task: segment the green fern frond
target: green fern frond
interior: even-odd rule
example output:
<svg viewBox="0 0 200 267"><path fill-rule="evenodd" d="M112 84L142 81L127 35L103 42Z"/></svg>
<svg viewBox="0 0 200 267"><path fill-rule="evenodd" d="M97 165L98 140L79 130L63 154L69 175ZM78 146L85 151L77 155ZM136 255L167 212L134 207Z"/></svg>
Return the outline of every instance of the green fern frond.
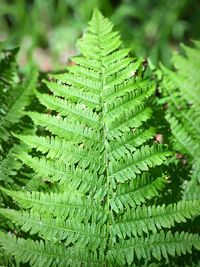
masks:
<svg viewBox="0 0 200 267"><path fill-rule="evenodd" d="M162 231L157 233L156 233L145 238L143 237L138 237L134 239L123 241L116 245L116 247L108 251L108 260L114 264L116 261L119 266L124 266L127 264L130 266L135 258L142 259L140 258L149 259L153 257L159 261L164 257L164 258L168 259L168 255L174 256L176 255L180 256L182 254L191 253L193 247L199 250L199 236L196 234L191 234L182 232L173 234L169 231L166 233Z"/></svg>
<svg viewBox="0 0 200 267"><path fill-rule="evenodd" d="M89 121L90 126L96 128L94 127L99 127L99 118L97 114L90 109L85 107L83 104L75 104L71 103L66 100L61 99L57 97L49 96L45 94L38 94L38 97L39 101L49 109L53 109L59 113L60 115L69 117L70 119L79 120L85 121L87 124Z"/></svg>
<svg viewBox="0 0 200 267"><path fill-rule="evenodd" d="M157 165L161 165L171 153L168 151L163 149L162 146L154 145L150 147L148 145L144 146L141 146L141 148L136 150L133 154L128 151L127 152L121 155L116 159L114 158L110 158L110 163L109 170L111 183L112 183L115 188L117 182L123 183L131 179L134 179L139 174L143 171L147 171L151 168L156 166Z"/></svg>
<svg viewBox="0 0 200 267"><path fill-rule="evenodd" d="M193 105L196 109L200 110L200 101L199 97L200 89L200 80L199 73L198 71L200 66L199 61L200 61L199 46L199 42L195 42L195 47L193 48L188 47L184 45L182 45L182 47L186 55L186 57L184 57L180 55L175 56L174 61L174 65L177 70L178 70L179 74L177 77L177 86L182 89L180 89L181 95L186 101Z"/></svg>
<svg viewBox="0 0 200 267"><path fill-rule="evenodd" d="M16 95L14 99L13 97L12 106L10 102L9 110L6 115L5 118L6 121L10 123L15 123L19 121L20 117L24 115L23 112L24 108L30 103L30 95L31 97L34 93L35 88L37 79L37 70L35 69L33 69L27 76L22 85L18 86L15 88L16 92Z"/></svg>
<svg viewBox="0 0 200 267"><path fill-rule="evenodd" d="M133 209L129 209L125 211L123 215L119 217L116 223L112 225L112 233L113 239L115 235L121 239L126 239L126 237L141 236L145 233L149 234L149 230L155 233L159 230L163 228L170 228L175 226L175 222L177 223L186 222L186 219L191 219L194 215L198 215L200 211L198 206L200 203L199 201L193 201L189 202L181 201L175 204L171 204L167 206L164 204L161 206L147 206L149 207L144 206L136 207L133 212Z"/></svg>
<svg viewBox="0 0 200 267"><path fill-rule="evenodd" d="M55 219L52 215L46 214L41 215L35 212L22 212L10 209L5 210L1 209L0 213L12 221L16 226L20 226L20 229L25 232L30 232L31 235L38 233L38 236L44 238L49 241L56 242L64 240L65 245L72 243L76 244L77 239L80 246L88 245L89 241L92 250L95 251L100 244L102 240L102 238L105 234L102 227L100 229L101 223L99 226L98 224L92 225L81 222L76 222L78 221L76 217L72 218L70 217L66 222L66 219L62 217L58 217Z"/></svg>
<svg viewBox="0 0 200 267"><path fill-rule="evenodd" d="M0 213L22 229L13 235L0 233L0 243L5 250L10 253L20 262L29 262L29 266L124 266L143 263L141 259L145 257L147 265L152 257L158 260L168 258L168 255L179 255L192 252L192 246L200 250L200 241L198 235L186 233L176 233L166 232L166 228L170 228L199 214L199 201L184 201L167 205L155 205L153 198L158 199L166 183L166 175L162 170L162 166L171 154L165 145L160 145L154 141L155 129L148 126L148 119L152 119L152 111L149 105L149 99L155 90L155 83L149 78L143 78L142 65L142 60L135 61L129 57L127 49L120 50L121 41L117 32L112 32L113 25L95 9L87 31L79 43L81 56L73 58L76 65L68 68L66 73L52 75L52 82L46 82L52 94L37 94L39 100L48 110L48 115L35 112L28 113L36 125L44 127L47 131L42 136L18 135L18 137L33 149L32 153L22 153L18 157L33 170L36 177L48 182L49 187L47 192L39 191L27 192L23 191L14 191L1 188L1 191L11 197L15 203L19 206L19 210L9 209L1 209ZM39 152L36 156L35 149Z"/></svg>
<svg viewBox="0 0 200 267"><path fill-rule="evenodd" d="M0 96L2 97L3 92L9 90L12 86L18 79L17 74L17 69L16 56L18 52L18 50L20 49L16 48L10 51L0 51L1 55L0 66L1 71L0 80Z"/></svg>
<svg viewBox="0 0 200 267"><path fill-rule="evenodd" d="M4 248L0 248L0 266L3 267L19 267L19 263L18 265L14 260L14 258L9 255L7 255L3 249Z"/></svg>
<svg viewBox="0 0 200 267"><path fill-rule="evenodd" d="M138 179L133 179L128 183L122 184L117 187L116 194L114 198L110 201L110 205L115 212L117 213L122 211L125 209L129 209L130 207L135 208L136 206L146 202L146 200L149 200L154 197L158 196L160 191L164 189L166 183L166 179L163 177L159 177L154 180L147 175L143 175Z"/></svg>
<svg viewBox="0 0 200 267"><path fill-rule="evenodd" d="M1 186L15 190L18 190L24 187L30 181L30 177L25 176L26 168L23 168L23 162L17 158L17 155L27 152L28 148L25 144L19 144L18 140L14 137L14 133L19 132L31 132L33 128L28 117L24 117L26 108L30 105L34 92L37 80L37 70L33 69L28 75L28 76L21 81L18 71L16 60L18 49L14 49L9 51L3 51L0 55L0 67L1 71L0 76L0 182ZM16 206L4 192L0 192L0 197L1 207L9 207L16 208ZM3 216L0 217L1 230L8 231L13 229L13 224ZM11 257L4 252L2 262L8 262L8 266L20 266ZM35 190L39 187L36 185Z"/></svg>
<svg viewBox="0 0 200 267"><path fill-rule="evenodd" d="M178 55L178 54L174 56L174 65L177 71L173 72L168 70L163 67L164 78L162 83L164 98L163 102L167 103L168 107L166 111L166 118L170 125L171 131L173 136L172 141L173 146L176 151L185 155L192 166L192 171L191 175L192 179L185 190L189 194L189 187L193 188L192 183L199 187L200 179L200 164L199 160L200 154L200 103L199 99L200 91L199 66L200 53L199 42L195 42L195 47L192 48L184 46L183 47L186 56Z"/></svg>
<svg viewBox="0 0 200 267"><path fill-rule="evenodd" d="M57 116L53 116L31 112L28 112L29 115L33 120L35 124L40 125L44 127L48 130L51 131L52 134L57 135L67 140L71 140L73 139L76 141L81 141L83 137L86 141L87 139L98 140L98 132L93 129L86 126L83 123L72 121L66 117L66 118L62 119L64 118Z"/></svg>
<svg viewBox="0 0 200 267"><path fill-rule="evenodd" d="M46 193L34 191L30 193L31 192L25 192L6 190L8 189L1 188L1 190L13 198L18 204L25 209L31 209L31 211L42 214L46 214L45 213L56 216L67 217L71 216L72 218L76 217L80 220L88 220L92 217L96 218L98 222L101 218L103 222L103 216L104 216L102 207L100 206L98 202L91 199L87 199L83 198L83 195L79 191L68 188L68 191L64 191L63 193Z"/></svg>
<svg viewBox="0 0 200 267"><path fill-rule="evenodd" d="M101 261L98 260L96 253L88 253L82 249L75 248L71 249L71 248L66 249L63 244L57 244L48 242L48 241L44 243L42 240L38 241L34 241L30 239L16 238L15 236L10 234L0 233L0 239L3 246L10 253L14 255L16 260L25 263L30 262L30 266L37 267L64 266L62 267L69 266L87 266L92 262L93 266L101 266ZM81 263L84 262L84 264Z"/></svg>
<svg viewBox="0 0 200 267"><path fill-rule="evenodd" d="M57 158L64 162L65 161L69 158L74 158L77 162L81 158L83 159L87 154L87 149L86 147L82 147L77 144L73 142L58 138L57 136L53 137L52 135L51 137L45 136L46 137L40 136L36 136L18 135L14 135L17 137L23 142L35 149L43 154L45 154L47 158L51 158L53 159Z"/></svg>
<svg viewBox="0 0 200 267"><path fill-rule="evenodd" d="M0 179L1 183L4 182L7 184L7 183L11 183L13 181L13 177L17 174L16 173L20 168L22 164L19 160L16 160L16 156L18 153L22 153L22 151L25 151L25 146L15 144L8 152L5 158L3 158L0 162Z"/></svg>
<svg viewBox="0 0 200 267"><path fill-rule="evenodd" d="M3 105L0 112L0 138L4 140L7 140L10 135L10 129L11 125L12 125L19 122L20 118L24 116L25 115L24 110L27 105L30 104L31 96L33 96L36 83L38 74L37 73L36 69L33 69L29 74L25 80L21 84L13 81L12 85L7 89L7 84L3 77L4 77L4 73L3 72L1 73L2 81L1 85L3 88L3 94L5 95L3 99Z"/></svg>
<svg viewBox="0 0 200 267"><path fill-rule="evenodd" d="M98 105L100 105L100 99L99 95L90 93L90 92L85 91L81 90L77 90L77 88L74 88L70 86L56 82L51 82L45 81L45 83L52 92L56 95L62 97L66 97L64 98L69 99L73 102L71 103L78 101L81 103L81 102L86 103L88 107L93 108L94 108Z"/></svg>
<svg viewBox="0 0 200 267"><path fill-rule="evenodd" d="M169 114L168 115L167 113L166 118L170 124L172 131L172 133L178 142L175 144L174 145L175 149L178 151L182 152L183 154L187 154L191 156L194 161L195 161L195 159L198 155L200 151L200 144L198 141L199 137L198 139L197 133L198 135L198 129L195 133L195 129L192 135L192 129L183 123L180 123L176 117Z"/></svg>

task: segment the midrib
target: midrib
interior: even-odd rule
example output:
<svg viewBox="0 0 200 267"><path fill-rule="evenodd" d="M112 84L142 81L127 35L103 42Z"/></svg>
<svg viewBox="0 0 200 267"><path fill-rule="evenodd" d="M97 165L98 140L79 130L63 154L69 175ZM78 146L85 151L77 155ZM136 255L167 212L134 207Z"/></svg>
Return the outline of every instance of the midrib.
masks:
<svg viewBox="0 0 200 267"><path fill-rule="evenodd" d="M108 128L106 124L106 111L104 107L104 101L103 92L106 85L106 79L104 75L105 69L105 68L102 62L102 57L101 53L102 49L101 45L101 41L99 37L99 24L98 22L97 34L99 50L100 52L100 74L101 86L100 101L102 109L102 113L103 131L103 146L105 147L104 152L104 158L105 172L106 182L105 186L106 186L105 190L107 191L106 197L105 204L104 208L107 215L106 234L106 238L105 236L106 242L106 252L108 249L109 245L108 240L109 242L109 228L111 224L112 226L111 220L111 216L112 212L110 209L110 204L112 187L110 185L110 176L108 171L109 169L109 159L108 154L109 156L108 145ZM105 263L105 267L109 265L106 259Z"/></svg>

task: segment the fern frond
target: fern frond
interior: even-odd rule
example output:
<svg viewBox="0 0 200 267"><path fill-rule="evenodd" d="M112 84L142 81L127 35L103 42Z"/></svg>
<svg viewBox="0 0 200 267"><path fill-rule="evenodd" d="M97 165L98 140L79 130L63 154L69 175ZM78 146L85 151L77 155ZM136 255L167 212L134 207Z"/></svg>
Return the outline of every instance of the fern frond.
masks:
<svg viewBox="0 0 200 267"><path fill-rule="evenodd" d="M98 224L94 225L86 224L82 222L77 222L76 217L67 220L63 217L57 217L56 219L52 216L48 214L41 215L35 212L22 212L10 209L0 209L0 214L1 214L11 220L15 225L19 226L22 231L28 232L32 235L37 233L39 237L44 238L49 241L56 242L64 240L65 245L72 243L76 244L77 240L81 246L87 245L89 241L89 243L94 252L100 244L102 240L102 236L104 235L103 229Z"/></svg>
<svg viewBox="0 0 200 267"><path fill-rule="evenodd" d="M39 177L41 177L45 180L53 182L68 178L67 177L65 171L66 170L66 166L63 164L59 162L55 162L50 160L47 160L45 157L41 158L36 157L32 157L29 155L24 153L24 154L21 155L21 160L27 165L33 169Z"/></svg>
<svg viewBox="0 0 200 267"><path fill-rule="evenodd" d="M45 81L45 83L52 92L54 92L55 95L62 97L69 98L72 102L77 101L85 103L85 102L87 103L89 107L93 108L97 106L96 105L100 104L100 99L99 95L95 94L92 94L86 91L81 90L77 90L77 88L72 88L69 86L67 86L64 84L53 82L51 82ZM53 77L52 75L51 77Z"/></svg>
<svg viewBox="0 0 200 267"><path fill-rule="evenodd" d="M24 108L30 103L30 96L32 96L34 92L36 84L38 74L36 69L33 69L27 76L22 85L18 86L15 90L17 91L16 97L17 98L13 100L12 106L9 107L9 111L7 113L5 117L5 120L11 123L16 123L19 119L20 117L24 115L23 112Z"/></svg>
<svg viewBox="0 0 200 267"><path fill-rule="evenodd" d="M49 109L53 109L59 113L61 115L70 117L70 119L74 118L75 122L78 118L79 119L89 124L88 126L93 126L91 127L98 128L99 126L99 116L94 112L90 109L85 107L84 105L78 104L69 103L68 101L55 97L49 95L49 96L45 94L38 94L39 101Z"/></svg>
<svg viewBox="0 0 200 267"><path fill-rule="evenodd" d="M139 237L118 243L115 248L111 249L108 253L108 257L109 261L113 263L113 264L117 262L118 266L125 266L127 263L130 267L135 258L141 259L142 258L146 259L150 259L152 256L159 261L160 261L162 257L168 259L168 255L174 256L176 255L180 256L182 254L191 253L193 247L199 249L200 242L198 234L191 234L183 232L179 233L177 232L173 235L170 231L166 233L162 231L152 235L145 237L147 238L142 237L142 238Z"/></svg>
<svg viewBox="0 0 200 267"><path fill-rule="evenodd" d="M19 160L16 160L16 156L18 153L22 153L22 151L25 151L25 146L15 144L10 150L9 150L6 157L0 161L0 181L8 183L13 181L13 177L17 174L16 173L20 168L22 164Z"/></svg>
<svg viewBox="0 0 200 267"><path fill-rule="evenodd" d="M37 80L37 72L34 68L29 74L22 84L15 84L13 83L11 88L6 92L7 96L1 111L0 122L0 132L1 130L0 138L4 140L7 140L10 134L9 129L11 125L16 123L19 122L20 118L25 115L24 110L27 105L30 104L31 97L33 96L36 82Z"/></svg>
<svg viewBox="0 0 200 267"><path fill-rule="evenodd" d="M156 196L158 196L160 191L162 191L165 186L166 182L165 178L163 177L159 177L155 179L155 180L146 175L142 175L139 179L133 179L128 183L123 184L119 186L118 186L115 197L110 201L110 205L113 210L117 213L123 211L125 208L128 209L131 207L134 208L138 205L139 205Z"/></svg>
<svg viewBox="0 0 200 267"><path fill-rule="evenodd" d="M174 145L174 146L176 150L181 152L184 154L189 154L195 161L195 159L198 154L200 150L200 145L198 142L198 138L195 138L195 132L194 135L190 134L191 133L186 126L178 121L175 116L170 116L170 114L168 114L167 113L166 118L170 124L172 129L172 133L178 142L175 144ZM198 133L197 131L196 134Z"/></svg>
<svg viewBox="0 0 200 267"><path fill-rule="evenodd" d="M121 111L122 113L127 111L132 108L142 103L143 100L144 102L146 98L147 100L149 96L151 96L155 89L154 86L154 84L153 83L151 87L143 88L143 86L140 90L137 86L137 90L136 92L132 91L130 92L126 92L126 94L122 96L124 97L116 98L114 102L113 99L109 102L108 102L107 106L108 116L110 116L114 115L115 111ZM108 100L110 97L112 96L108 96ZM133 91L133 87L131 87L132 89Z"/></svg>
<svg viewBox="0 0 200 267"><path fill-rule="evenodd" d="M19 263L18 265L14 260L14 258L9 255L4 251L2 247L0 247L0 266L3 267L19 267Z"/></svg>
<svg viewBox="0 0 200 267"><path fill-rule="evenodd" d="M192 166L191 183L199 186L200 180L199 172L200 168L200 163L198 159L200 155L200 117L200 103L199 99L200 91L199 66L199 57L200 51L198 42L197 41L194 48L182 46L186 56L178 55L178 54L174 56L174 65L177 71L173 72L168 70L163 67L164 78L162 83L164 98L164 102L168 104L168 107L166 111L166 118L170 125L173 137L172 142L174 149L178 152L186 155L189 162Z"/></svg>
<svg viewBox="0 0 200 267"><path fill-rule="evenodd" d="M18 52L18 50L20 49L16 48L10 51L1 51L0 69L3 71L1 71L0 80L0 89L1 97L2 97L3 92L6 88L6 91L10 89L14 83L18 80L17 73L16 74L17 70L16 56Z"/></svg>
<svg viewBox="0 0 200 267"><path fill-rule="evenodd" d="M123 151L127 149L130 151L135 151L137 147L138 147L147 141L151 139L152 139L155 134L155 129L152 127L150 127L150 128L142 130L143 129L133 129L133 132L129 132L125 133L121 136L118 138L118 142L115 141L115 139L110 141L109 144L109 155L110 155L116 158L117 154L121 154L121 150ZM133 134L134 131L134 136Z"/></svg>
<svg viewBox="0 0 200 267"><path fill-rule="evenodd" d="M175 222L177 223L186 222L186 219L190 219L194 216L199 214L200 210L199 207L200 201L193 201L189 202L181 201L175 204L171 204L167 206L164 204L161 206L150 206L146 207L144 206L136 207L133 212L133 209L128 209L123 215L118 218L117 222L113 225L111 229L112 235L120 238L120 239L124 239L127 237L131 238L133 236L142 236L144 232L148 234L150 230L155 233L159 230L163 228L170 228L175 226Z"/></svg>
<svg viewBox="0 0 200 267"><path fill-rule="evenodd" d="M81 138L96 140L97 141L99 137L98 138L98 133L96 132L92 129L84 125L83 123L71 121L67 118L64 118L55 116L51 116L44 114L40 114L32 112L27 113L29 114L35 123L44 127L48 130L52 132L53 134L58 135L67 140L75 139L75 141L79 141L82 140Z"/></svg>
<svg viewBox="0 0 200 267"><path fill-rule="evenodd" d="M93 199L84 198L82 194L76 190L68 189L69 190L62 193L46 193L34 191L30 193L30 192L13 191L2 188L1 190L14 199L18 204L25 209L30 209L34 212L42 214L49 214L53 216L67 217L71 216L73 218L75 216L81 220L88 220L92 217L96 218L95 220L99 221L104 216L102 208L97 202L92 200Z"/></svg>
<svg viewBox="0 0 200 267"><path fill-rule="evenodd" d="M130 179L132 179L136 178L136 175L141 173L143 171L148 171L150 167L151 168L157 165L161 165L171 153L172 152L166 151L168 150L163 150L162 146L159 146L155 145L151 147L147 146L141 146L141 150L137 150L133 153L128 152L121 155L120 156L117 160L113 158L109 159L111 160L109 171L110 171L110 177L113 185L114 187L116 182L120 182L123 183Z"/></svg>
<svg viewBox="0 0 200 267"><path fill-rule="evenodd" d="M68 141L68 142L62 139L55 137L50 137L25 136L15 135L25 143L29 145L30 147L35 148L43 154L45 154L46 158L54 159L57 158L61 161L66 164L69 162L74 164L82 160L82 164L90 165L95 162L95 160L91 158L91 160L87 159L86 161L86 157L90 148L86 143L85 147L84 147L78 144ZM27 160L22 156L24 155L26 158L26 155L18 153L18 157L22 160L24 159ZM95 164L98 164L97 160Z"/></svg>
<svg viewBox="0 0 200 267"><path fill-rule="evenodd" d="M33 120L36 125L44 127L46 130L41 137L39 132L34 136L17 136L34 150L20 155L21 160L33 170L36 177L48 182L48 192L36 191L31 192L13 191L1 188L1 191L10 196L19 207L18 210L1 208L0 213L21 227L20 236L26 236L30 234L29 239L18 238L10 235L0 234L0 242L4 249L16 257L19 261L28 262L32 266L121 266L144 263L140 259L145 258L148 265L151 257L158 259L177 254L191 252L192 245L199 250L199 238L196 234L166 232L166 228L170 228L198 214L199 210L199 202L187 201L166 205L155 205L153 198L158 198L166 183L166 179L161 166L171 154L165 145L157 144L154 140L155 129L148 125L148 119L152 119L152 111L149 104L149 99L155 90L155 83L151 79L143 78L142 59L134 60L130 58L126 49L120 50L121 41L117 32L112 32L113 25L99 11L95 9L88 29L79 43L81 56L73 58L76 65L68 68L65 73L52 75L52 82L45 82L52 94L37 94L40 101L48 110L48 115L31 112L27 113ZM32 241L37 239L41 241ZM38 155L34 154L39 151Z"/></svg>
<svg viewBox="0 0 200 267"><path fill-rule="evenodd" d="M65 267L66 266L86 266L92 262L94 266L99 266L101 263L101 261L98 261L95 253L90 253L85 250L80 251L76 248L72 249L66 249L63 244L57 244L48 242L48 241L44 243L42 240L38 241L34 241L30 239L16 238L17 237L11 234L0 233L0 242L7 251L15 256L16 260L25 263L29 261L31 266L36 267L40 267L61 266ZM81 263L84 262L84 264Z"/></svg>
<svg viewBox="0 0 200 267"><path fill-rule="evenodd" d="M181 91L181 96L186 99L185 100L191 104L196 108L199 110L200 106L200 101L199 97L200 89L200 82L199 73L198 71L200 66L199 61L200 60L198 42L196 42L196 47L192 48L182 45L182 47L186 55L186 57L184 57L180 55L175 56L174 59L174 64L176 69L178 70L179 74L177 77L177 84Z"/></svg>

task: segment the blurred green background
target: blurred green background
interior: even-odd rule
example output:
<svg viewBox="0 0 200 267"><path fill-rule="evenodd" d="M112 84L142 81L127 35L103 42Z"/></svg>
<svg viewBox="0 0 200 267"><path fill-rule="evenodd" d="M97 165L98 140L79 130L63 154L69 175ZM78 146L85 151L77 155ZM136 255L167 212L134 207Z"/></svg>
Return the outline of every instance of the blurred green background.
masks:
<svg viewBox="0 0 200 267"><path fill-rule="evenodd" d="M76 39L81 36L91 16L94 7L97 7L115 23L115 28L120 31L124 42L124 45L131 48L134 55L145 57L149 57L155 66L160 62L167 66L170 66L171 51L179 49L179 42L189 43L191 39L200 39L200 0L0 0L0 41L4 48L12 48L20 45L19 63L22 70L27 71L33 63L42 71L47 71L61 69L67 61L70 56L76 54L75 45Z"/></svg>

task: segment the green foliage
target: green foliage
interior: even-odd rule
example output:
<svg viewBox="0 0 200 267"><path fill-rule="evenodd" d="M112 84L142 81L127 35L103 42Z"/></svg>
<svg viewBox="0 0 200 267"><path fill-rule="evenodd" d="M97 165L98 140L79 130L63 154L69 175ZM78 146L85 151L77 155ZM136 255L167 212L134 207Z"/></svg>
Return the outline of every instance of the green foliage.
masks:
<svg viewBox="0 0 200 267"><path fill-rule="evenodd" d="M192 180L186 187L185 192L187 198L199 198L200 168L200 120L200 78L199 74L200 60L200 42L195 42L195 47L190 47L182 46L186 56L176 54L173 61L176 71L169 71L163 67L164 75L163 83L162 84L164 97L161 101L167 103L166 118L170 125L173 137L172 140L173 146L176 152L184 154L192 166L191 174Z"/></svg>
<svg viewBox="0 0 200 267"><path fill-rule="evenodd" d="M19 122L21 118L25 115L24 111L25 107L29 105L31 101L34 91L37 78L37 72L34 68L32 71L22 83L19 82L19 80L16 62L16 54L19 49L13 49L15 50L2 53L2 58L0 62L1 71L2 69L0 80L0 94L1 92L0 99L1 103L0 118L0 139L5 141L9 139L10 133L15 127L14 125Z"/></svg>
<svg viewBox="0 0 200 267"><path fill-rule="evenodd" d="M25 145L19 144L18 140L13 136L13 133L25 131L30 132L29 127L31 125L31 121L24 117L25 113L25 109L30 103L32 99L37 79L37 71L33 70L26 79L21 82L19 77L16 59L18 49L6 51L1 51L0 58L0 67L1 71L0 76L0 184L5 188L19 189L26 184L26 180L22 170L22 162L16 156L27 151L27 147ZM0 264L3 266L17 266L13 259L11 257L1 250L0 253ZM1 207L9 207L7 206L15 207L5 193L1 193L0 196ZM0 219L1 229L8 231L13 229L13 224L1 216Z"/></svg>
<svg viewBox="0 0 200 267"><path fill-rule="evenodd" d="M189 39L198 39L199 35L200 19L199 15L200 9L200 5L199 1L184 0L150 0L116 0L118 1L110 0L50 0L46 1L34 0L19 0L15 1L7 0L1 0L0 19L0 39L6 42L7 47L14 46L18 46L22 47L20 55L20 64L22 68L27 70L33 61L41 70L45 71L60 68L71 55L75 53L74 48L75 41L80 34L84 30L94 8L97 7L115 23L120 30L126 46L131 48L135 55L139 57L150 57L155 66L161 61L165 65L170 65L171 51L177 49L180 42L187 43Z"/></svg>
<svg viewBox="0 0 200 267"><path fill-rule="evenodd" d="M121 1L113 13L113 21L119 27L123 37L126 41L126 45L132 48L134 52L138 56L146 56L151 59L154 65L158 65L160 61L165 65L170 66L171 51L177 49L179 42L188 42L188 38L199 38L199 35L196 30L200 24L199 18L194 13L199 12L200 10L200 5L195 1L191 1L185 0L181 1L177 0L170 0L166 1L162 0L157 0L147 1L149 0L135 1L128 0L126 1ZM190 16L190 10L193 10L193 14L195 16Z"/></svg>
<svg viewBox="0 0 200 267"><path fill-rule="evenodd" d="M127 49L120 49L121 41L118 32L112 31L113 25L96 9L89 24L89 29L78 43L81 55L74 58L75 66L71 66L65 73L51 75L51 81L46 82L52 94L37 94L39 100L47 109L47 114L32 112L28 113L36 125L43 127L44 131L35 135L16 135L33 149L31 153L24 151L18 155L24 164L28 165L43 182L49 184L49 189L36 191L10 190L1 187L2 193L12 198L17 208L0 208L0 214L15 224L15 232L6 234L3 230L0 234L0 241L2 248L9 254L13 255L17 262L28 263L32 267L65 266L139 266L155 263L173 263L173 257L192 252L200 249L200 237L195 233L174 230L178 223L183 223L199 214L200 204L198 200L182 200L176 203L158 205L156 203L167 182L166 173L161 170L171 153L165 145L160 145L154 140L155 130L148 125L149 121L152 117L152 112L149 101L155 89L155 83L145 74L141 60L136 61L129 57Z"/></svg>
<svg viewBox="0 0 200 267"><path fill-rule="evenodd" d="M0 99L1 103L0 118L1 119L0 124L1 135L0 136L1 139L5 139L8 135L7 131L4 126L3 124L7 123L8 122L4 119L6 116L6 112L8 108L7 106L9 106L9 101L11 102L12 95L12 91L13 87L17 84L18 76L17 78L17 73L16 54L18 50L19 49L16 49L10 52L2 52L1 50L1 56L0 67L2 71L1 70L0 85Z"/></svg>
<svg viewBox="0 0 200 267"><path fill-rule="evenodd" d="M14 50L2 52L1 55L0 68L1 66L0 83L0 99L1 103L0 116L0 146L1 150L0 154L1 158L0 165L0 179L1 183L6 184L12 183L17 171L21 168L22 163L16 159L16 154L20 154L26 150L24 145L20 145L16 143L18 143L12 134L13 133L21 132L25 130L28 131L28 120L24 118L25 114L25 108L29 105L32 100L37 79L37 71L34 69L23 82L20 81L17 68L16 57L18 49L14 49Z"/></svg>

